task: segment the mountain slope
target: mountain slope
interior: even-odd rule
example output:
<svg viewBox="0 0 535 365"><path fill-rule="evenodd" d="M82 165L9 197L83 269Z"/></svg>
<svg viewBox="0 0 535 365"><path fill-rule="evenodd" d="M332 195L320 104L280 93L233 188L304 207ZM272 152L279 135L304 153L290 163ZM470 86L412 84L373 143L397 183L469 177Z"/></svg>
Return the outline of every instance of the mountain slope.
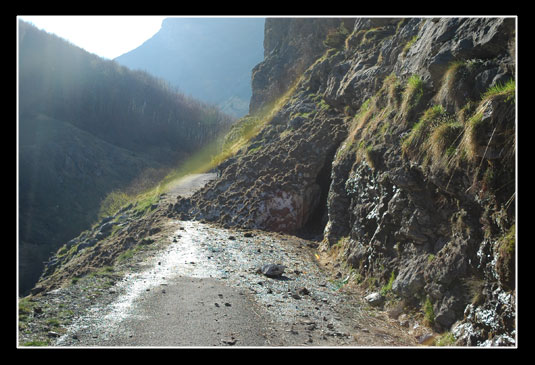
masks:
<svg viewBox="0 0 535 365"><path fill-rule="evenodd" d="M168 18L163 21L161 30L150 39L137 48L114 59L120 64L133 69L145 70L154 75L163 78L193 97L220 106L225 113L240 117L247 113L249 100L251 96L251 70L263 58L264 18L223 18L215 17L213 18Z"/></svg>
<svg viewBox="0 0 535 365"><path fill-rule="evenodd" d="M231 118L214 108L172 90L163 82L143 72L135 72L86 52L53 35L49 34L21 21L19 25L18 86L19 117L18 122L19 152L19 196L20 282L22 291L29 289L37 279L45 261L51 252L86 228L96 219L100 204L106 195L115 189L124 188L140 177L151 180L161 178L164 170L186 157L214 138L232 122Z"/></svg>
<svg viewBox="0 0 535 365"><path fill-rule="evenodd" d="M204 219L234 226L320 236L323 251L337 254L357 283L390 299L389 305L421 311L429 325L440 331L451 331L460 345L510 345L515 343L516 290L515 269L515 126L515 18L397 18L319 19L266 19L265 60L254 69L251 114L235 125L243 125L258 115L268 115L256 136L220 167L221 178L210 183L189 199L179 199L172 209L181 219ZM313 37L304 29L316 29Z"/></svg>
<svg viewBox="0 0 535 365"><path fill-rule="evenodd" d="M451 346L513 346L517 344L516 207L516 26L514 18L287 18L266 20L265 58L253 71L251 113L234 124L223 143L230 157L218 166L220 176L189 197L180 197L166 208L169 197L162 197L153 217L217 222L226 228L262 229L311 237L317 240L316 258L339 270L336 276L337 290L345 285L365 291L364 299L371 305L382 306L393 326L404 326L403 312L441 333ZM159 232L150 220L127 225L132 208L100 222L100 226L65 245L47 265L48 275L36 291L45 291L63 281L116 262L124 250L153 243L152 235ZM350 307L349 312L366 317L365 306ZM227 249L237 237L219 242ZM109 228L120 223L121 231L111 234Z"/></svg>

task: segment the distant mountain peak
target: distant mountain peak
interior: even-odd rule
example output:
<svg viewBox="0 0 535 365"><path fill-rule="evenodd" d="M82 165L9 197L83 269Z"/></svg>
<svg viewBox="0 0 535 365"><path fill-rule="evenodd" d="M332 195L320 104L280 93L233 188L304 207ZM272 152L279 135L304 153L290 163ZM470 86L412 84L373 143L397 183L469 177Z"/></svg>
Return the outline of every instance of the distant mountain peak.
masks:
<svg viewBox="0 0 535 365"><path fill-rule="evenodd" d="M225 112L237 117L247 114L251 93L251 79L252 69L263 60L264 18L220 17L170 17L163 20L161 30L139 47L114 59L119 63L132 69L140 69L168 81L173 86L178 88L184 93L206 102L218 105ZM237 98L243 107L227 109L224 108L231 104L235 106Z"/></svg>

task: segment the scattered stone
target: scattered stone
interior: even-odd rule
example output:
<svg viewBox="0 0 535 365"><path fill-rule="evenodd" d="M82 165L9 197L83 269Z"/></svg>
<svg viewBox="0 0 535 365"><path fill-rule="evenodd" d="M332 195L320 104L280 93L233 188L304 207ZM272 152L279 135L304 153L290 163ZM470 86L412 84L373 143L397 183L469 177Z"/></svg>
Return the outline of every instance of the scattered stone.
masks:
<svg viewBox="0 0 535 365"><path fill-rule="evenodd" d="M47 336L51 338L55 338L60 337L60 334L56 332L52 331L48 331L47 334Z"/></svg>
<svg viewBox="0 0 535 365"><path fill-rule="evenodd" d="M281 277L285 270L286 266L278 264L267 264L263 266L262 265L261 272L262 274L268 277L275 278Z"/></svg>
<svg viewBox="0 0 535 365"><path fill-rule="evenodd" d="M157 226L156 227L152 227L149 231L149 235L153 235L160 232L161 230L161 228Z"/></svg>
<svg viewBox="0 0 535 365"><path fill-rule="evenodd" d="M148 245L154 243L155 241L154 239L150 238L145 238L140 241L140 244L144 245Z"/></svg>
<svg viewBox="0 0 535 365"><path fill-rule="evenodd" d="M420 336L418 339L419 344L424 345L428 345L432 344L433 341L435 336L432 334L427 333Z"/></svg>
<svg viewBox="0 0 535 365"><path fill-rule="evenodd" d="M364 298L368 304L372 305L373 306L379 306L384 303L384 298L379 292L375 292L368 295Z"/></svg>
<svg viewBox="0 0 535 365"><path fill-rule="evenodd" d="M228 345L235 345L237 341L237 339L232 336L228 338L221 339L221 342Z"/></svg>
<svg viewBox="0 0 535 365"><path fill-rule="evenodd" d="M403 310L403 306L399 305L392 308L387 311L389 318L396 319L400 316Z"/></svg>
<svg viewBox="0 0 535 365"><path fill-rule="evenodd" d="M250 232L246 232L245 234L244 232L244 237L249 238L254 237L254 235Z"/></svg>

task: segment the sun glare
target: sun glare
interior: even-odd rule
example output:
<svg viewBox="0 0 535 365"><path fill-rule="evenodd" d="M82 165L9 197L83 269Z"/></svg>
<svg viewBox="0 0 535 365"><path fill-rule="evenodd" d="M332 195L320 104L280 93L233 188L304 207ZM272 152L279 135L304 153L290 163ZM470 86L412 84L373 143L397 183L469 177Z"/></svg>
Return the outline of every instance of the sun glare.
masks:
<svg viewBox="0 0 535 365"><path fill-rule="evenodd" d="M19 16L22 20L33 23L36 27L57 35L82 48L103 58L113 59L139 46L159 31L162 22L167 16Z"/></svg>

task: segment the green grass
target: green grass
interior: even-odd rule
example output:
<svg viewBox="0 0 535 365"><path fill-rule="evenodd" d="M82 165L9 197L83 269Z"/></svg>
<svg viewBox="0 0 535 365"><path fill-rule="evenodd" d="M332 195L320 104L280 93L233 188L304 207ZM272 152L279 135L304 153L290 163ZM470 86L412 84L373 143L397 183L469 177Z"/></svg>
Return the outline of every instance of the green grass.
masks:
<svg viewBox="0 0 535 365"><path fill-rule="evenodd" d="M114 215L118 211L124 206L128 204L132 200L127 194L123 192L118 190L114 190L105 197L100 206L98 217L100 221L103 217Z"/></svg>
<svg viewBox="0 0 535 365"><path fill-rule="evenodd" d="M57 318L50 318L46 320L46 324L53 327L57 328L60 327L61 323L61 321Z"/></svg>
<svg viewBox="0 0 535 365"><path fill-rule="evenodd" d="M406 43L402 51L402 56L405 56L408 51L412 46L419 38L419 36L417 35L415 35Z"/></svg>
<svg viewBox="0 0 535 365"><path fill-rule="evenodd" d="M485 110L485 106L488 101L494 98L502 98L506 103L515 102L515 80L513 78L504 84L500 83L488 89L483 95L474 113L470 116L465 124L464 136L462 142L463 148L463 152L462 156L468 160L473 162L478 160L478 147L487 145L489 142L487 134L491 131L493 126L490 125L491 118L483 118ZM515 139L514 128L508 129L508 139L509 149L512 150L514 156L514 143Z"/></svg>
<svg viewBox="0 0 535 365"><path fill-rule="evenodd" d="M440 105L436 105L426 110L417 122L413 126L410 133L403 142L403 146L404 150L411 148L415 148L421 145L428 137L430 133L438 124L438 120L444 113L444 108Z"/></svg>
<svg viewBox="0 0 535 365"><path fill-rule="evenodd" d="M407 82L407 87L406 85L407 90L412 90L416 91L420 93L423 92L423 81L420 76L416 75L411 75Z"/></svg>
<svg viewBox="0 0 535 365"><path fill-rule="evenodd" d="M420 76L416 75L412 75L407 81L402 97L401 111L404 116L408 111L418 105L422 98L424 92L423 88L424 84Z"/></svg>
<svg viewBox="0 0 535 365"><path fill-rule="evenodd" d="M49 341L43 340L31 340L33 341L29 341L22 344L22 346L30 346L34 347L41 346L48 346L50 345Z"/></svg>
<svg viewBox="0 0 535 365"><path fill-rule="evenodd" d="M455 80L461 69L468 66L468 63L465 61L454 61L449 64L448 68L444 74L443 79L443 84L447 87L451 87L452 84Z"/></svg>
<svg viewBox="0 0 535 365"><path fill-rule="evenodd" d="M498 95L506 95L506 101L513 101L515 98L516 84L514 79L511 79L505 83L498 83L494 86L488 89L484 94L482 98L484 100L494 97Z"/></svg>
<svg viewBox="0 0 535 365"><path fill-rule="evenodd" d="M114 268L111 266L104 266L96 271L92 272L87 276L90 277L102 277L113 278L116 276Z"/></svg>
<svg viewBox="0 0 535 365"><path fill-rule="evenodd" d="M28 296L19 300L18 305L19 316L26 316L32 313L34 306L34 305Z"/></svg>
<svg viewBox="0 0 535 365"><path fill-rule="evenodd" d="M398 110L403 87L401 86L397 77L393 73L384 79L382 86L378 92L363 102L358 111L353 118L349 127L348 136L336 153L336 160L338 161L345 156L352 153L356 153L356 161L361 161L366 160L372 169L378 156L373 156L373 144L369 142L376 140L376 137L386 138L394 121L391 116L393 111ZM415 87L420 87L417 83Z"/></svg>
<svg viewBox="0 0 535 365"><path fill-rule="evenodd" d="M132 248L130 249L129 249L120 254L117 259L117 262L122 262L130 259L134 256L135 252L135 250L136 249ZM136 247L138 247L137 245Z"/></svg>
<svg viewBox="0 0 535 365"><path fill-rule="evenodd" d="M514 254L516 245L516 226L517 225L513 224L510 229L508 233L505 236L502 241L501 250L510 254Z"/></svg>
<svg viewBox="0 0 535 365"><path fill-rule="evenodd" d="M381 295L385 296L390 292L391 292L393 284L395 280L395 274L393 270L390 277L390 278L387 284L381 288Z"/></svg>
<svg viewBox="0 0 535 365"><path fill-rule="evenodd" d="M445 332L445 333L441 335L435 340L434 345L436 346L443 347L452 346L454 345L456 340L454 336L451 332Z"/></svg>
<svg viewBox="0 0 535 365"><path fill-rule="evenodd" d="M423 307L424 317L424 321L426 325L431 326L434 324L435 316L433 306L429 298L427 297L424 303Z"/></svg>

